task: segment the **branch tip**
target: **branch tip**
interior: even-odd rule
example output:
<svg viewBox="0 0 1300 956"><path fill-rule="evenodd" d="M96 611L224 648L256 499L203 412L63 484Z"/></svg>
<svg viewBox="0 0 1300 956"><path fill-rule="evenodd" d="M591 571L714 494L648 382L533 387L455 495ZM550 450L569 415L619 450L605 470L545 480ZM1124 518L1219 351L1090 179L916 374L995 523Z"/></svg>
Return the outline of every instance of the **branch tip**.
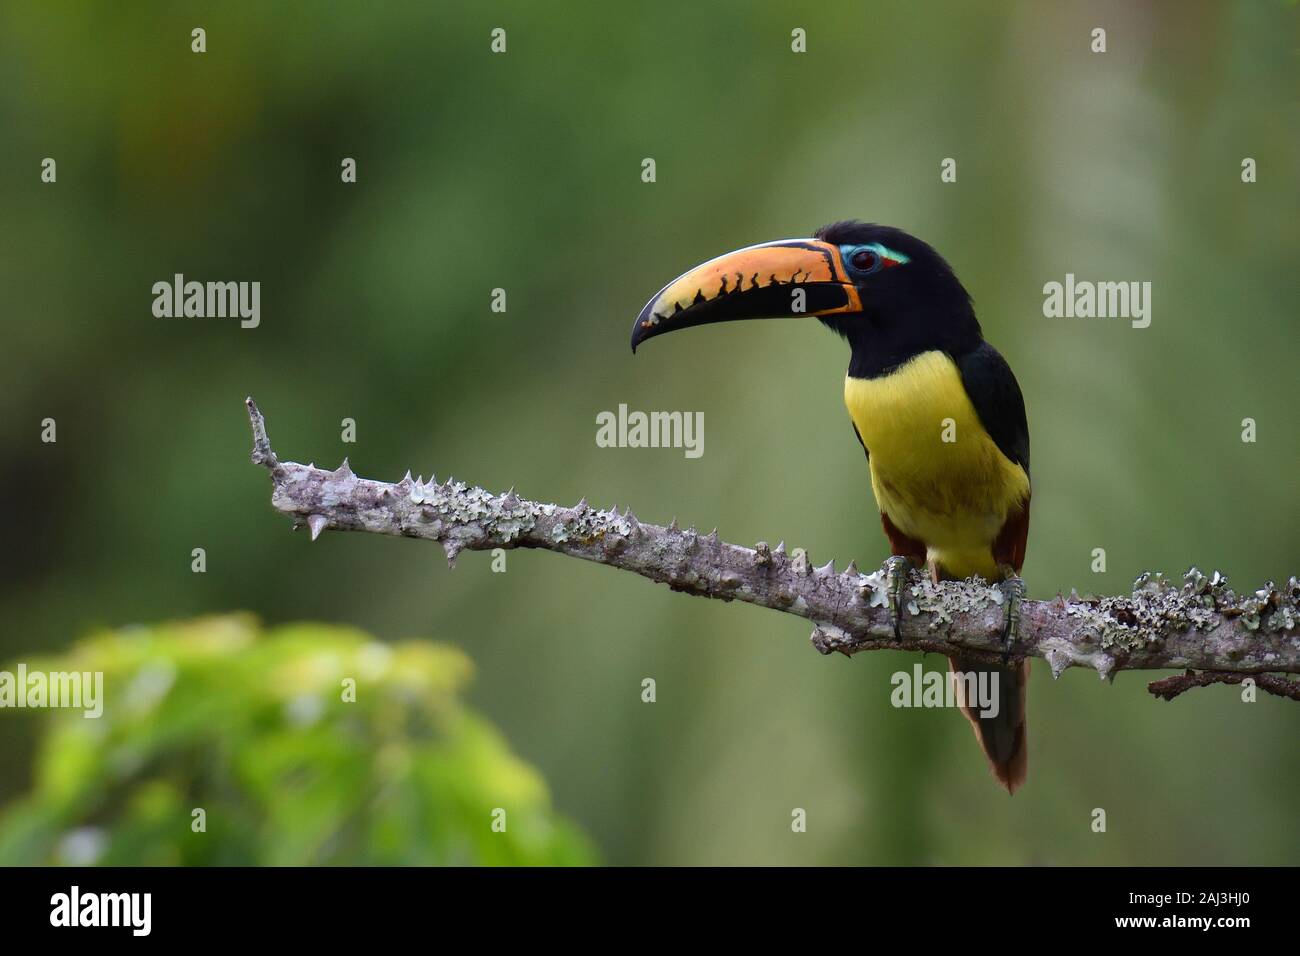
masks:
<svg viewBox="0 0 1300 956"><path fill-rule="evenodd" d="M1283 676L1263 673L1246 673L1207 671L1199 673L1188 669L1184 674L1149 682L1147 688L1151 694L1168 702L1191 689L1218 683L1231 684L1241 684L1248 680L1268 693L1300 702L1300 682Z"/></svg>
<svg viewBox="0 0 1300 956"><path fill-rule="evenodd" d="M250 457L254 464L262 465L270 469L274 469L278 463L269 441L266 430L264 418L253 398L249 395L246 399L246 407L249 415L253 438L253 449Z"/></svg>

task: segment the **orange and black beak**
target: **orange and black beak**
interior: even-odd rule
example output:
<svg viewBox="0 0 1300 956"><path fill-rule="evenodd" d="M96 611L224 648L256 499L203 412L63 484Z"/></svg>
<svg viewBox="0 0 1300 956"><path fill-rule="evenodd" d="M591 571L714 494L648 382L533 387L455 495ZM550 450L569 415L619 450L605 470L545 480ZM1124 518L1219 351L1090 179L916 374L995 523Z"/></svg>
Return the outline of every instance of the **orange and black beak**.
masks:
<svg viewBox="0 0 1300 956"><path fill-rule="evenodd" d="M680 329L717 322L744 319L821 316L862 311L857 288L847 276L839 247L816 239L790 239L759 244L728 253L697 266L669 283L645 305L636 321L631 340L633 352L645 339Z"/></svg>

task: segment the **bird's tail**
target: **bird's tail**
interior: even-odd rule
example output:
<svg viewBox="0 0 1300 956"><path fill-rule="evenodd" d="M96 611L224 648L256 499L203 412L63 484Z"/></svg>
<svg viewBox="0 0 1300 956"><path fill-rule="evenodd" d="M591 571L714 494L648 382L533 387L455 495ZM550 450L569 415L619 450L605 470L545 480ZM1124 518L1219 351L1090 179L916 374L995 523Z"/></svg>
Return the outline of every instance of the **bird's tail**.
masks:
<svg viewBox="0 0 1300 956"><path fill-rule="evenodd" d="M996 778L1011 794L1025 782L1027 771L1026 689L1029 673L1028 660L1003 668L969 662L960 657L949 657L949 666L956 678L957 700L961 710L970 723ZM977 700L968 700L966 690L973 682L975 687L994 690L993 677L996 677L996 690L982 704ZM997 705L995 714L991 705L994 700ZM990 716L981 716L981 711L987 711Z"/></svg>

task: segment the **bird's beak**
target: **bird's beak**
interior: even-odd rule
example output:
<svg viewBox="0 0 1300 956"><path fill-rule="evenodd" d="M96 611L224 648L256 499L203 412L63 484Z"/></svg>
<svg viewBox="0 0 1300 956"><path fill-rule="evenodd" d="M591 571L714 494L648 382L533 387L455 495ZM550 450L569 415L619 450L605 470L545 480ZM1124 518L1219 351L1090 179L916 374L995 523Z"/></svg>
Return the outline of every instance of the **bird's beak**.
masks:
<svg viewBox="0 0 1300 956"><path fill-rule="evenodd" d="M862 310L857 289L847 277L838 246L815 239L789 239L760 244L731 252L697 266L669 283L645 305L635 323L631 341L633 351L646 339L668 332L714 322L743 319L818 316Z"/></svg>

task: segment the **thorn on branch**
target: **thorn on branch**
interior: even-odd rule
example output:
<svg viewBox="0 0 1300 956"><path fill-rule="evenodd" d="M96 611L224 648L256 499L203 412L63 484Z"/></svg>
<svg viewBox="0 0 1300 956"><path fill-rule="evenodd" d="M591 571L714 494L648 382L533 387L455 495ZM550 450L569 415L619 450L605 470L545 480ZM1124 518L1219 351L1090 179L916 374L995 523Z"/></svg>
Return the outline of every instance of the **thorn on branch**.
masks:
<svg viewBox="0 0 1300 956"><path fill-rule="evenodd" d="M1053 648L1048 650L1045 656L1048 663L1051 669L1052 676L1054 680L1059 679L1060 675L1070 664L1070 656L1058 648Z"/></svg>

